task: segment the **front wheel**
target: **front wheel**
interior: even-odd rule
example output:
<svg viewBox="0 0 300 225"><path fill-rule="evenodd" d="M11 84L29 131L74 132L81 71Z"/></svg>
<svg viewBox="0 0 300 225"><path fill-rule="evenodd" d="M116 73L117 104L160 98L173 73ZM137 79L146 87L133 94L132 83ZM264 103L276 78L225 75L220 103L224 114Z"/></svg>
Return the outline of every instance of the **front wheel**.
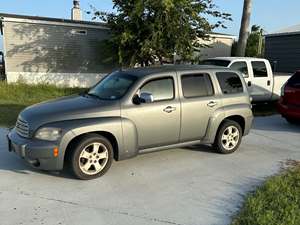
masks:
<svg viewBox="0 0 300 225"><path fill-rule="evenodd" d="M71 158L71 168L75 176L80 179L85 180L94 179L103 175L107 172L111 165L113 157L113 149L111 143L107 139L102 136L96 134L92 134L84 137L78 142L73 151Z"/></svg>
<svg viewBox="0 0 300 225"><path fill-rule="evenodd" d="M237 122L229 120L226 120L226 121L222 123L217 133L215 140L214 146L218 152L224 154L228 154L232 153L236 151L240 145L242 137L242 129L240 125Z"/></svg>

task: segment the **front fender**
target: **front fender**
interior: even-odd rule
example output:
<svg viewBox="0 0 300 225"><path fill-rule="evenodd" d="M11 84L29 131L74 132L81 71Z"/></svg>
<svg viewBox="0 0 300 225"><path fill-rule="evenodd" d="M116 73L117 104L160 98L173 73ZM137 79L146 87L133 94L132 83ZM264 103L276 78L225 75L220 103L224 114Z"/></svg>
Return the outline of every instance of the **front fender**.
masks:
<svg viewBox="0 0 300 225"><path fill-rule="evenodd" d="M63 167L64 159L67 148L71 141L75 138L79 136L87 133L100 132L105 132L109 133L114 136L117 142L118 148L118 156L117 160L121 160L135 156L136 152L136 144L135 146L136 138L134 130L131 125L125 121L122 126L122 119L119 117L107 117L105 118L94 118L65 121L58 122L45 125L46 126L60 127L64 132L59 144L59 153L58 166L61 170ZM125 126L127 133L125 135L128 139L125 139L126 143L124 145L123 127ZM132 133L128 132L129 130L133 130ZM132 138L135 140L128 140Z"/></svg>

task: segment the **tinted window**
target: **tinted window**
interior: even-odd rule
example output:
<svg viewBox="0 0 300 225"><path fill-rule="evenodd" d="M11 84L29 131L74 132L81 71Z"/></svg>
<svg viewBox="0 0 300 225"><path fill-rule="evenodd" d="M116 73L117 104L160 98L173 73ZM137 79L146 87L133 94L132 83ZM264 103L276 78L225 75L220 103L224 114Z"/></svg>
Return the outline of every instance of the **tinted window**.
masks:
<svg viewBox="0 0 300 225"><path fill-rule="evenodd" d="M236 73L226 72L219 72L221 73L216 73L217 77L218 80L223 93L226 94L230 94L239 93L243 92L243 86L240 78Z"/></svg>
<svg viewBox="0 0 300 225"><path fill-rule="evenodd" d="M255 62L251 62L253 70L254 77L268 77L267 69L265 64L266 63L261 61L257 61Z"/></svg>
<svg viewBox="0 0 300 225"><path fill-rule="evenodd" d="M155 101L169 100L174 98L174 83L172 78L164 78L162 79L154 80L147 83L141 88L140 93L144 93L144 92L153 94L154 100Z"/></svg>
<svg viewBox="0 0 300 225"><path fill-rule="evenodd" d="M200 63L203 65L213 65L217 66L228 67L228 66L230 63L230 61L224 60L215 60L211 59L209 60L205 60Z"/></svg>
<svg viewBox="0 0 300 225"><path fill-rule="evenodd" d="M88 92L88 94L97 96L101 99L108 100L114 100L119 99L124 96L129 89L137 79L138 78L132 75L126 74L125 74L121 72L115 72L107 76Z"/></svg>
<svg viewBox="0 0 300 225"><path fill-rule="evenodd" d="M205 74L196 74L192 75L184 75L181 77L183 93L184 97L188 98L199 97L209 96L213 95L213 88L209 75Z"/></svg>
<svg viewBox="0 0 300 225"><path fill-rule="evenodd" d="M246 77L248 77L248 70L247 63L245 62L236 62L234 63L229 67L234 70L239 71Z"/></svg>
<svg viewBox="0 0 300 225"><path fill-rule="evenodd" d="M294 74L288 81L287 85L293 87L300 87L300 72L298 72Z"/></svg>

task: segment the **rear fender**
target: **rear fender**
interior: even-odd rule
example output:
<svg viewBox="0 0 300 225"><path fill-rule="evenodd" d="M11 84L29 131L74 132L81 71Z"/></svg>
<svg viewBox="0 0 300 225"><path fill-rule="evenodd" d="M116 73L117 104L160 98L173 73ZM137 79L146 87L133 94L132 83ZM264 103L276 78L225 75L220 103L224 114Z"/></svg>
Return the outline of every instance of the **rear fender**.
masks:
<svg viewBox="0 0 300 225"><path fill-rule="evenodd" d="M244 118L245 122L245 130L244 134L248 134L251 126L252 122L253 115L249 104L235 104L237 105L232 105L223 107L222 110L217 110L212 117L210 117L207 130L206 135L202 141L202 143L206 144L210 144L214 143L218 130L222 122L227 118L233 116L240 116Z"/></svg>

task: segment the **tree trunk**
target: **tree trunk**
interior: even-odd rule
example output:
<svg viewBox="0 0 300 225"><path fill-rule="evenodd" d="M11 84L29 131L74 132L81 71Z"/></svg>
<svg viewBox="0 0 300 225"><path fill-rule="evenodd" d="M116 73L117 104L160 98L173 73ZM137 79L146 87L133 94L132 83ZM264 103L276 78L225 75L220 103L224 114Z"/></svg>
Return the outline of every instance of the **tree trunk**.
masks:
<svg viewBox="0 0 300 225"><path fill-rule="evenodd" d="M245 55L246 48L248 36L249 34L250 21L252 4L252 0L244 0L243 14L242 17L240 31L239 38L236 55L242 57L246 56Z"/></svg>

